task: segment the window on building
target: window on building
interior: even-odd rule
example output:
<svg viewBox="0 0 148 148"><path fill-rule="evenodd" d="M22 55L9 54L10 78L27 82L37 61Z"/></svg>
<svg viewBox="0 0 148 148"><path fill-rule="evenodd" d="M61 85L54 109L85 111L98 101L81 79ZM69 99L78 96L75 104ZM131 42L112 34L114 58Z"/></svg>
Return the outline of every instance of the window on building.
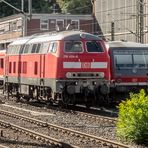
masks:
<svg viewBox="0 0 148 148"><path fill-rule="evenodd" d="M79 30L79 20L72 20L71 22L72 26L72 30L73 29Z"/></svg>
<svg viewBox="0 0 148 148"><path fill-rule="evenodd" d="M9 27L10 29L8 30L12 31L17 30L17 22L15 21L13 21L9 23Z"/></svg>
<svg viewBox="0 0 148 148"><path fill-rule="evenodd" d="M47 19L40 19L40 30L48 30L49 28L49 23Z"/></svg>

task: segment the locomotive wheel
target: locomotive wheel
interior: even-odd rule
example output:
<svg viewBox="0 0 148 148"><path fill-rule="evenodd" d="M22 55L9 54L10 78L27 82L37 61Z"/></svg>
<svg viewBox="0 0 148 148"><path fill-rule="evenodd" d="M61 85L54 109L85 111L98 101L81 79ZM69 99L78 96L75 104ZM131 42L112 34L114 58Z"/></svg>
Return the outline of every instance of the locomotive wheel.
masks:
<svg viewBox="0 0 148 148"><path fill-rule="evenodd" d="M58 104L59 104L59 106L63 108L67 108L70 103L70 96L66 93L68 92L63 91L61 100L60 100Z"/></svg>

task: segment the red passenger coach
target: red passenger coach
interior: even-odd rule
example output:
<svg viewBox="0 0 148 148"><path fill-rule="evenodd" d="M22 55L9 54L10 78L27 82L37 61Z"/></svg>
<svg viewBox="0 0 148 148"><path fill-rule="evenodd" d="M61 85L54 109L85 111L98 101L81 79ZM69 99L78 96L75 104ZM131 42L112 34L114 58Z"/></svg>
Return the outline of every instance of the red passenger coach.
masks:
<svg viewBox="0 0 148 148"><path fill-rule="evenodd" d="M112 83L111 87L114 92L118 92L123 93L139 91L139 89L143 88L143 89L147 90L148 86L148 45L143 44L139 43L132 42L112 41L114 42L109 42L109 52L111 60L111 77Z"/></svg>
<svg viewBox="0 0 148 148"><path fill-rule="evenodd" d="M4 72L5 62L5 58L6 50L0 50L0 86L2 86L4 81Z"/></svg>
<svg viewBox="0 0 148 148"><path fill-rule="evenodd" d="M15 95L19 99L20 97L28 99L32 98L40 100L44 100L48 102L53 102L65 104L69 104L84 103L88 106L98 100L98 98L104 99L98 101L102 101L108 96L109 90L110 73L109 62L109 57L107 51L106 46L104 41L97 37L91 34L83 32L77 31L64 31L62 32L49 33L41 35L36 35L26 38L19 39L10 44L8 50L7 54L6 59L5 87L9 95Z"/></svg>

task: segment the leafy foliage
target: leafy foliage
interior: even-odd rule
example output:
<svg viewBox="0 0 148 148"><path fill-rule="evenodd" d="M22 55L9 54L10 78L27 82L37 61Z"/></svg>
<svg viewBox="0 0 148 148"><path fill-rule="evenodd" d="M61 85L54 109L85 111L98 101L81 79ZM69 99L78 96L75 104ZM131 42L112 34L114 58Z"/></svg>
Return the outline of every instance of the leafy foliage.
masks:
<svg viewBox="0 0 148 148"><path fill-rule="evenodd" d="M92 5L90 0L32 0L32 12L35 13L53 13L54 9L57 10L54 12L58 12L58 13L62 11L62 13L80 14L90 14L92 11ZM0 5L0 17L3 17L19 13L19 12L9 6L3 2L1 0ZM5 1L17 8L21 10L21 0L7 0ZM24 12L28 12L28 0L24 0Z"/></svg>
<svg viewBox="0 0 148 148"><path fill-rule="evenodd" d="M54 0L32 0L32 12L35 13L52 13L53 9L53 4L57 2ZM20 13L14 9L3 2L0 2L0 17L10 16L9 15ZM5 1L17 8L21 10L21 0L7 0ZM28 12L28 0L24 0L24 12Z"/></svg>
<svg viewBox="0 0 148 148"><path fill-rule="evenodd" d="M59 5L63 13L79 14L90 14L92 11L92 5L90 0L57 0L57 2Z"/></svg>
<svg viewBox="0 0 148 148"><path fill-rule="evenodd" d="M130 141L141 142L145 143L148 139L148 95L147 97L144 90L141 90L140 93L136 94L131 93L130 95L130 99L128 99L119 104L119 115L117 125L117 136L118 136L123 139Z"/></svg>

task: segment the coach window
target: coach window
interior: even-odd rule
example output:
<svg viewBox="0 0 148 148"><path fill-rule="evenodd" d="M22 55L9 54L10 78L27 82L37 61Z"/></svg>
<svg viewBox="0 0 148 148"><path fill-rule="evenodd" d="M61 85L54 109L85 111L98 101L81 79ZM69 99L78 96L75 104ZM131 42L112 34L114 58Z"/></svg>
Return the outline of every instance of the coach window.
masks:
<svg viewBox="0 0 148 148"><path fill-rule="evenodd" d="M148 69L148 52L145 56L145 59L147 66Z"/></svg>
<svg viewBox="0 0 148 148"><path fill-rule="evenodd" d="M115 55L115 63L117 68L125 68L132 67L133 64L132 59L132 55Z"/></svg>
<svg viewBox="0 0 148 148"><path fill-rule="evenodd" d="M13 62L13 73L16 73L16 62Z"/></svg>
<svg viewBox="0 0 148 148"><path fill-rule="evenodd" d="M37 46L36 51L34 52L39 53L41 48L41 44L39 43Z"/></svg>
<svg viewBox="0 0 148 148"><path fill-rule="evenodd" d="M11 73L12 65L12 64L13 63L9 62L9 73Z"/></svg>
<svg viewBox="0 0 148 148"><path fill-rule="evenodd" d="M146 63L145 56L143 55L133 55L134 65L134 66L138 68L142 67L146 67Z"/></svg>
<svg viewBox="0 0 148 148"><path fill-rule="evenodd" d="M78 41L70 41L72 42L68 41L70 42L65 42L65 52L82 52L83 50L82 43Z"/></svg>
<svg viewBox="0 0 148 148"><path fill-rule="evenodd" d="M30 44L26 44L25 47L24 51L22 52L24 53L28 53L29 49L30 47L31 49L31 45Z"/></svg>
<svg viewBox="0 0 148 148"><path fill-rule="evenodd" d="M24 49L24 45L25 47L24 43L23 45L21 45L19 50L19 54L22 54Z"/></svg>
<svg viewBox="0 0 148 148"><path fill-rule="evenodd" d="M27 72L27 62L23 62L23 73L26 74Z"/></svg>
<svg viewBox="0 0 148 148"><path fill-rule="evenodd" d="M39 44L33 44L32 48L31 53L35 53L36 51L37 45Z"/></svg>
<svg viewBox="0 0 148 148"><path fill-rule="evenodd" d="M22 70L22 62L19 61L18 64L18 73L21 73L22 72L21 68Z"/></svg>
<svg viewBox="0 0 148 148"><path fill-rule="evenodd" d="M0 60L0 68L2 68L3 70L4 66L4 59L2 57Z"/></svg>
<svg viewBox="0 0 148 148"><path fill-rule="evenodd" d="M44 42L42 46L42 50L40 50L40 53L47 53L49 48L49 42Z"/></svg>
<svg viewBox="0 0 148 148"><path fill-rule="evenodd" d="M103 50L102 46L99 42L95 41L90 41L86 43L88 53L89 52L94 53L98 52L96 53L100 52L103 52Z"/></svg>
<svg viewBox="0 0 148 148"><path fill-rule="evenodd" d="M9 54L13 54L13 53L15 49L15 45L10 46L11 49L9 50Z"/></svg>
<svg viewBox="0 0 148 148"><path fill-rule="evenodd" d="M56 53L57 49L57 43L55 42L51 42L49 48L49 52L54 53Z"/></svg>
<svg viewBox="0 0 148 148"><path fill-rule="evenodd" d="M8 46L7 53L8 54L9 54L11 50L11 46Z"/></svg>
<svg viewBox="0 0 148 148"><path fill-rule="evenodd" d="M16 51L15 54L19 54L20 51L22 47L22 45L16 45L19 46L16 48L18 49L14 51Z"/></svg>

